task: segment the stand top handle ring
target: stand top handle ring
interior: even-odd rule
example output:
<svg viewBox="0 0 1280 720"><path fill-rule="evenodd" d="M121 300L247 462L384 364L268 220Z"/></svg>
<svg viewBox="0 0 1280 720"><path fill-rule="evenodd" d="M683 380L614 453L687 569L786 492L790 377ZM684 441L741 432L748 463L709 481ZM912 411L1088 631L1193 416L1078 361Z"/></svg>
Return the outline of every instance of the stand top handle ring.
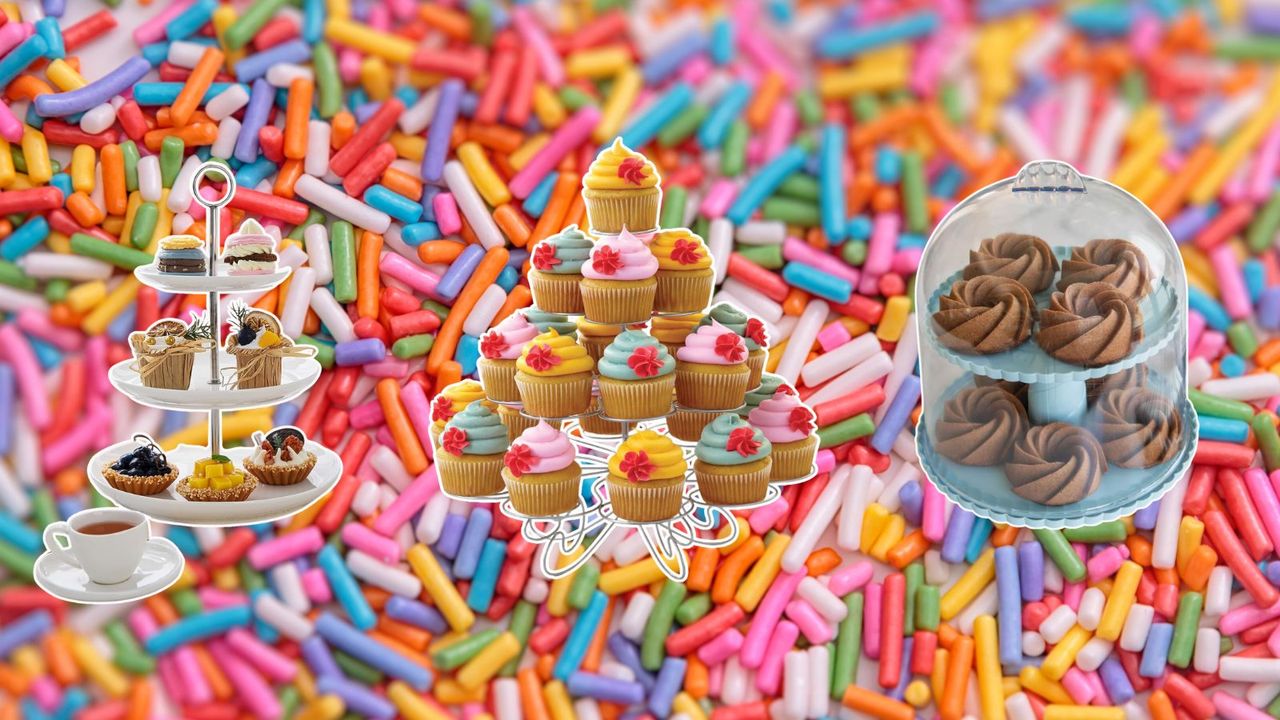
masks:
<svg viewBox="0 0 1280 720"><path fill-rule="evenodd" d="M210 160L201 164L192 176L191 185L192 194L197 203L210 211L220 209L230 203L237 189L235 178L228 166L218 161ZM200 191L202 181L209 176L220 179L225 183L223 195L213 199L206 198Z"/></svg>

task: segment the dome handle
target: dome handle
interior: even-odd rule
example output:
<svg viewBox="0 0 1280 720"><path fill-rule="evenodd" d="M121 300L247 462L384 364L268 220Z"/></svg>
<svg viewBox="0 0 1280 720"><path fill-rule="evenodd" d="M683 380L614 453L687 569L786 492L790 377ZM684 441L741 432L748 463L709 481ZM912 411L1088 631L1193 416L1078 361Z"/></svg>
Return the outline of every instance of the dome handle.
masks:
<svg viewBox="0 0 1280 720"><path fill-rule="evenodd" d="M1025 165L1016 176L1012 188L1012 192L1041 192L1082 193L1086 192L1083 180L1075 168L1065 162L1054 160L1042 160L1031 162Z"/></svg>

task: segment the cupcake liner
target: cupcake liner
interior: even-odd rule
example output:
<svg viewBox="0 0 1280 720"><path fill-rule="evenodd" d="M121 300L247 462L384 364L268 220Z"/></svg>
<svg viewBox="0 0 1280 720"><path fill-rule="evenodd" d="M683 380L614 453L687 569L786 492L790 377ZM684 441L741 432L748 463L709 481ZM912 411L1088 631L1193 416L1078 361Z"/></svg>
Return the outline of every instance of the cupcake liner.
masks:
<svg viewBox="0 0 1280 720"><path fill-rule="evenodd" d="M667 418L667 424L670 435L684 442L695 443L699 441L703 429L717 417L718 413L680 410L676 410L672 415Z"/></svg>
<svg viewBox="0 0 1280 720"><path fill-rule="evenodd" d="M516 478L507 468L501 472L513 506L517 513L533 517L545 517L567 513L577 507L581 490L581 467L575 462L568 467L557 471L545 473L528 473Z"/></svg>
<svg viewBox="0 0 1280 720"><path fill-rule="evenodd" d="M622 431L622 424L604 419L598 415L588 414L579 417L579 424L584 432L596 435L614 437L619 436ZM599 401L597 397L593 402L591 408L593 411L599 408Z"/></svg>
<svg viewBox="0 0 1280 720"><path fill-rule="evenodd" d="M525 412L530 415L549 418L563 418L575 416L587 412L591 402L592 373L577 373L568 375L543 377L518 371L515 378Z"/></svg>
<svg viewBox="0 0 1280 720"><path fill-rule="evenodd" d="M515 379L517 365L515 360L480 358L477 363L479 378L488 399L498 402L519 402L521 398Z"/></svg>
<svg viewBox="0 0 1280 720"><path fill-rule="evenodd" d="M680 513L683 495L684 477L667 480L657 480L641 483L633 483L625 478L609 474L607 482L613 514L620 519L633 522L658 522L671 519Z"/></svg>
<svg viewBox="0 0 1280 720"><path fill-rule="evenodd" d="M296 484L306 479L318 460L313 453L302 465L284 467L277 465L262 465L255 462L250 458L246 458L243 464L244 469L263 483L269 485L284 486Z"/></svg>
<svg viewBox="0 0 1280 720"><path fill-rule="evenodd" d="M176 487L177 493L187 500L195 502L236 502L246 500L257 487L258 481L251 475L246 475L242 483L234 487L221 489L205 488L194 488L189 485L189 478L183 478Z"/></svg>
<svg viewBox="0 0 1280 720"><path fill-rule="evenodd" d="M531 269L528 274L528 278L534 301L536 307L546 312L576 315L582 314L583 308L580 286L583 276L579 273L549 273Z"/></svg>
<svg viewBox="0 0 1280 720"><path fill-rule="evenodd" d="M702 363L678 362L676 372L676 391L679 404L689 408L707 410L735 410L745 402L749 370L745 362L729 365L715 365Z"/></svg>
<svg viewBox="0 0 1280 720"><path fill-rule="evenodd" d="M757 388L760 384L767 357L767 352L762 349L757 349L749 352L746 360L749 372L747 385L747 389L750 390Z"/></svg>
<svg viewBox="0 0 1280 720"><path fill-rule="evenodd" d="M699 270L659 270L657 274L657 287L654 302L654 311L662 313L675 313L698 312L704 309L709 303L714 283L714 271L708 268Z"/></svg>
<svg viewBox="0 0 1280 720"><path fill-rule="evenodd" d="M584 189L582 193L591 230L597 234L619 234L624 228L634 233L643 233L657 228L658 224L661 193L658 187L627 189Z"/></svg>
<svg viewBox="0 0 1280 720"><path fill-rule="evenodd" d="M770 479L775 482L791 480L806 476L812 472L818 445L818 439L816 435L811 435L805 439L793 442L772 444L772 465Z"/></svg>
<svg viewBox="0 0 1280 720"><path fill-rule="evenodd" d="M598 365L604 354L605 350L612 342L616 336L598 336L584 335L579 333L579 342L586 350L588 355L593 359L593 363Z"/></svg>
<svg viewBox="0 0 1280 720"><path fill-rule="evenodd" d="M138 495L155 495L167 489L177 478L178 470L173 464L168 463L169 471L163 475L141 476L130 476L124 475L109 467L103 469L103 475L108 484L115 489Z"/></svg>
<svg viewBox="0 0 1280 720"><path fill-rule="evenodd" d="M762 501L766 495L771 474L771 459L767 456L760 460L740 465L715 465L696 459L694 465L695 475L700 492L704 501L713 505L745 505Z"/></svg>
<svg viewBox="0 0 1280 720"><path fill-rule="evenodd" d="M137 357L138 366L143 385L150 388L185 390L189 388L194 362L194 354L186 352L156 355L144 354Z"/></svg>
<svg viewBox="0 0 1280 720"><path fill-rule="evenodd" d="M671 412L671 406L675 384L675 373L668 373L667 375L633 381L619 380L602 376L599 378L600 396L605 415L612 419L627 420L638 420L665 416Z"/></svg>
<svg viewBox="0 0 1280 720"><path fill-rule="evenodd" d="M268 350L262 349L238 349L234 354L237 366L237 387L241 389L272 387L280 385L283 365L282 357L270 354ZM265 357L258 358L259 354Z"/></svg>
<svg viewBox="0 0 1280 720"><path fill-rule="evenodd" d="M581 290L585 315L588 321L603 324L618 324L646 322L652 314L654 296L657 284L656 277L633 281L611 280L598 280L586 278L582 281Z"/></svg>
<svg viewBox="0 0 1280 720"><path fill-rule="evenodd" d="M488 455L467 455L457 456L438 450L436 454L436 466L441 489L449 495L456 497L480 497L494 495L503 491L504 487L502 476L504 452Z"/></svg>

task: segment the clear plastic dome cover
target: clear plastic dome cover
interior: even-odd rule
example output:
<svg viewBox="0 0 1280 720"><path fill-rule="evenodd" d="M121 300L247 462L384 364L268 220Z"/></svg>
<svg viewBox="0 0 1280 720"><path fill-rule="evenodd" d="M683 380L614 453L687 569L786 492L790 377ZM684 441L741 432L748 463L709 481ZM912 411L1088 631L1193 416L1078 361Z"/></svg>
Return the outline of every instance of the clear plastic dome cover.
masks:
<svg viewBox="0 0 1280 720"><path fill-rule="evenodd" d="M915 286L924 410L916 435L921 464L937 488L960 507L997 522L1036 528L1084 526L1127 516L1158 499L1186 472L1195 448L1198 422L1187 398L1186 277L1177 246L1161 221L1136 198L1108 182L1080 175L1065 162L1044 161L1027 164L1017 176L991 185L958 204L936 227L921 258Z"/></svg>

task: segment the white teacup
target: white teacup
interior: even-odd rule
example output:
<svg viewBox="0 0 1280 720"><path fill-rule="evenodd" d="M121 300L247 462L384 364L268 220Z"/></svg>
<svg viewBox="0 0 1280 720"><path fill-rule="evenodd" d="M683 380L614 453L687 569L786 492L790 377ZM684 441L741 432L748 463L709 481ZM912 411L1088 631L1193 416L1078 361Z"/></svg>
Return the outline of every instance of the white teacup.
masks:
<svg viewBox="0 0 1280 720"><path fill-rule="evenodd" d="M139 566L146 544L150 538L149 521L145 515L136 511L120 508L93 508L74 513L68 520L51 523L44 529L43 540L49 552L70 565L82 568L93 582L101 584L115 584L127 581Z"/></svg>

